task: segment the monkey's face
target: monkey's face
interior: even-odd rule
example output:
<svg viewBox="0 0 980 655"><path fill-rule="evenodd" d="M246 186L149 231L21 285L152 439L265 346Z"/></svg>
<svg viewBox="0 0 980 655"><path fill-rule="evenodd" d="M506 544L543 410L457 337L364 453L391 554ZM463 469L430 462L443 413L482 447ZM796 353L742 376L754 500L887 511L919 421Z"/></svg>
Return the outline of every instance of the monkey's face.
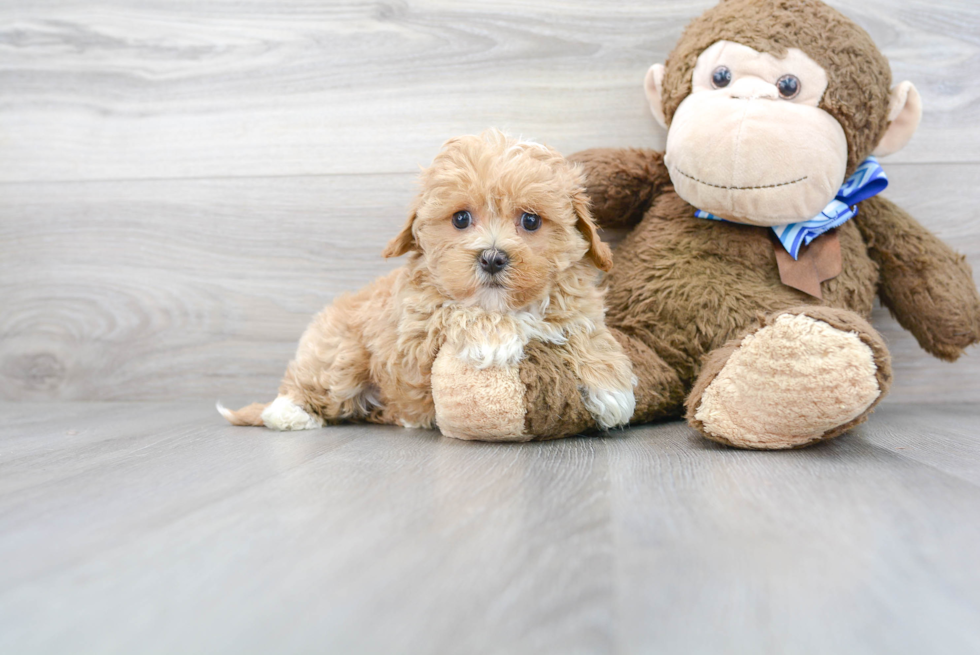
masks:
<svg viewBox="0 0 980 655"><path fill-rule="evenodd" d="M819 105L827 84L827 75L821 66L797 48L790 49L782 59L736 43L720 40L699 55L693 74L692 91L677 108L668 131L665 159L676 192L691 205L726 219L761 226L779 225L814 218L834 198L844 180L848 156L847 143L843 127Z"/></svg>

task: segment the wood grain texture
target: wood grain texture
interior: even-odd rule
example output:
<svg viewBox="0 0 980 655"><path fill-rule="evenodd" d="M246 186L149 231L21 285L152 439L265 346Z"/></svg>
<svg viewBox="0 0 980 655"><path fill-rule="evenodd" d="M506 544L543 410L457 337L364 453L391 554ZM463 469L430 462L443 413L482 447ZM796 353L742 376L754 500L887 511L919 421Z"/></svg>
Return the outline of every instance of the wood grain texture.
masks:
<svg viewBox="0 0 980 655"><path fill-rule="evenodd" d="M0 317L0 342L3 396L18 398L114 399L216 397L215 392L273 395L303 329L317 310L338 294L355 288L398 265L379 256L387 239L401 227L413 186L411 176L242 179L8 186L2 200L4 219L0 224L0 288L7 310Z"/></svg>
<svg viewBox="0 0 980 655"><path fill-rule="evenodd" d="M662 146L640 89L645 69L668 54L685 23L715 1L311 2L307 0L9 0L0 5L0 399L41 402L0 403L0 653L80 652L588 653L829 652L980 652L980 449L980 356L975 350L953 366L931 359L881 310L875 318L893 352L897 377L890 402L850 435L798 453L745 453L706 442L681 423L646 426L607 437L518 445L455 442L429 432L354 426L289 435L227 426L209 404L270 398L303 326L324 303L394 267L378 253L403 220L417 165L427 163L445 138L494 125L548 142L567 153L593 146ZM832 3L866 27L892 62L895 78L913 80L926 102L922 129L907 149L884 162L893 183L888 194L980 267L980 6L970 0L836 0ZM52 403L51 400L193 400L193 403Z"/></svg>
<svg viewBox="0 0 980 655"><path fill-rule="evenodd" d="M965 653L980 650L980 568L975 553L980 534L980 414L975 406L883 406L870 423L841 438L803 451L758 453L728 449L701 439L683 423L646 426L610 436L518 445L459 442L428 431L352 426L289 434L227 426L209 405L183 403L0 404L0 652L417 653L859 653Z"/></svg>
<svg viewBox="0 0 980 655"><path fill-rule="evenodd" d="M124 400L212 398L271 399L302 330L315 312L337 295L359 287L399 264L379 257L385 243L399 229L415 187L412 176L397 174L243 179L7 184L0 198L0 293L5 307L0 316L0 397L9 399ZM889 165L892 187L887 193L980 267L980 190L974 182L980 175L980 165ZM875 320L891 347L897 375L891 401L927 400L942 402L980 401L980 360L975 350L954 364L941 363L925 354L908 334L881 310Z"/></svg>
<svg viewBox="0 0 980 655"><path fill-rule="evenodd" d="M647 109L641 86L644 69L667 55L687 21L714 2L466 2L149 1L113 0L94 3L13 0L0 6L0 382L0 398L96 400L270 397L305 323L324 303L396 266L377 255L402 221L417 164L428 162L444 138L494 125L548 142L568 153L591 146L659 146L664 141ZM893 182L889 194L969 257L975 268L980 264L979 105L980 6L966 0L833 2L867 29L891 59L896 79L911 79L923 94L926 110L921 130L907 149L884 162ZM980 362L974 352L952 366L930 359L884 312L875 317L894 352L897 380L891 400L975 401L980 399Z"/></svg>
<svg viewBox="0 0 980 655"><path fill-rule="evenodd" d="M591 146L661 145L663 137L650 117L642 91L642 76L651 64L665 59L686 23L714 0L604 3L551 0L547 2L347 2L188 0L173 2L12 0L0 9L0 181L19 181L411 172L443 139L492 125L544 140L567 152ZM897 80L909 79L921 90L926 110L920 134L895 162L973 162L980 147L980 81L974 73L980 64L980 6L969 0L851 0L832 3L867 28L891 61Z"/></svg>

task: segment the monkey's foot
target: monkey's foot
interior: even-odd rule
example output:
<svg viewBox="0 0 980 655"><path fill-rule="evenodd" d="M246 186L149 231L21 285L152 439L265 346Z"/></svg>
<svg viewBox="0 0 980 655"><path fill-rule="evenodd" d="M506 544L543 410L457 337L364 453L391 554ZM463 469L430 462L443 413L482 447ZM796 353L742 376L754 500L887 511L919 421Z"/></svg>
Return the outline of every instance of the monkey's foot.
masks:
<svg viewBox="0 0 980 655"><path fill-rule="evenodd" d="M880 337L866 321L851 311L818 307L804 307L771 316L762 327L710 353L687 402L688 422L710 439L741 448L762 449L796 448L837 436L866 419L872 408L887 392L891 377L888 353Z"/></svg>
<svg viewBox="0 0 980 655"><path fill-rule="evenodd" d="M568 365L565 354L553 345L534 340L525 347L523 359L515 366L476 368L460 359L452 346L444 345L433 364L431 382L437 425L445 436L463 439L491 441L523 441L566 437L595 429L597 422L586 405L580 382Z"/></svg>

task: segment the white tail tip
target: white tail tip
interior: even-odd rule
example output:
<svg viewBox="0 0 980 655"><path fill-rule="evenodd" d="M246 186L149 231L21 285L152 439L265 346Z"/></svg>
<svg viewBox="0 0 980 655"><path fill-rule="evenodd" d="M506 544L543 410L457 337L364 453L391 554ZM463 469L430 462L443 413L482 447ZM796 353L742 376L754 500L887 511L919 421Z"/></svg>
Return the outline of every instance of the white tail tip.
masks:
<svg viewBox="0 0 980 655"><path fill-rule="evenodd" d="M227 408L218 399L215 406L217 410L223 417L229 421L233 421L233 415L232 411Z"/></svg>

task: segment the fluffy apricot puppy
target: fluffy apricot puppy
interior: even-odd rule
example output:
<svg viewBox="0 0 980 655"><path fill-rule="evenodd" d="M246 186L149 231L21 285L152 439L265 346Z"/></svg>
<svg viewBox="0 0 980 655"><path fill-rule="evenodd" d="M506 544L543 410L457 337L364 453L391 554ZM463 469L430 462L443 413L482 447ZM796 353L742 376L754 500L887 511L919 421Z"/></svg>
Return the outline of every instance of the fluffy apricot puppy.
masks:
<svg viewBox="0 0 980 655"><path fill-rule="evenodd" d="M630 361L604 324L603 294L597 287L598 271L611 268L611 252L599 238L590 212L581 171L552 149L536 143L515 140L493 130L449 140L421 176L421 188L403 230L386 246L385 258L409 254L408 263L356 293L342 296L316 316L302 337L274 401L231 411L219 405L218 410L235 425L262 425L279 430L311 429L342 421L361 421L427 428L437 424L447 436L495 440L527 440L535 437L524 429L525 407L520 403L460 408L450 401L454 390L524 388L516 370L531 342L560 350L562 359L578 378L584 404L602 429L625 424L634 412L633 377ZM471 411L484 412L489 430L455 434L453 423L473 423ZM438 394L446 393L447 416L437 416L431 377L438 356Z"/></svg>

